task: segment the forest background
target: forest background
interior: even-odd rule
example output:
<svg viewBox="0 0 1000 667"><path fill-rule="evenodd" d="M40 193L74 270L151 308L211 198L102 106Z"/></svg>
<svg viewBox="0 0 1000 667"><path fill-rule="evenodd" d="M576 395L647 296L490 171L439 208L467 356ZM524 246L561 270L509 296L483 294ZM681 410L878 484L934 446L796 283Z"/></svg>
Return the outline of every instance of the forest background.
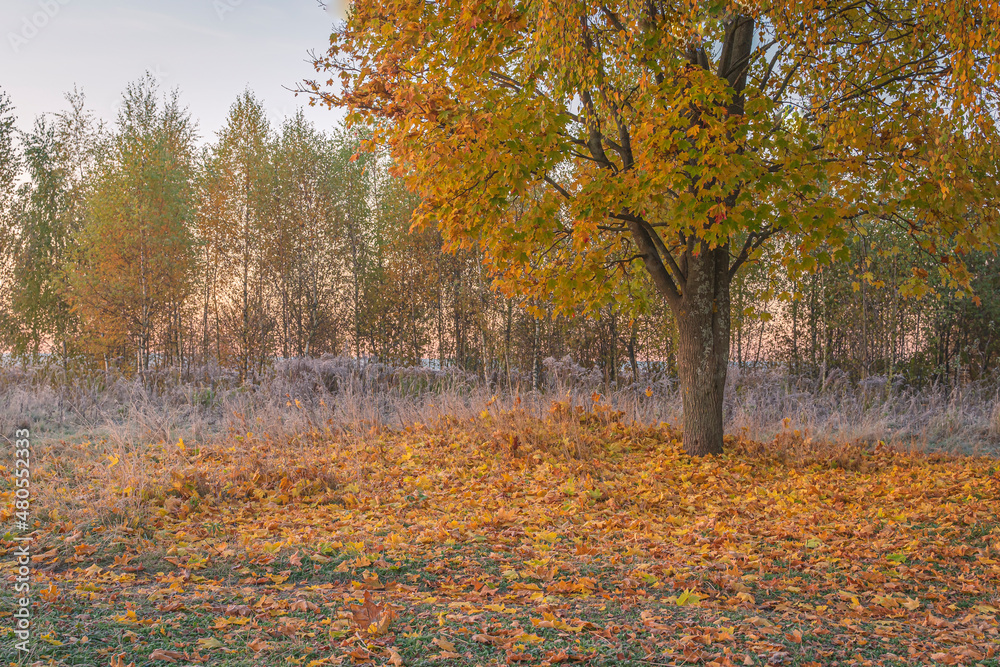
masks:
<svg viewBox="0 0 1000 667"><path fill-rule="evenodd" d="M388 156L361 150L363 128L321 133L299 114L273 127L263 103L248 91L233 104L226 127L204 144L177 90L164 95L151 77L129 85L115 125L98 124L79 92L67 95L68 109L38 119L32 131L22 135L14 129L14 106L6 95L0 99L0 141L4 163L0 169L0 347L14 359L135 374L172 367L185 374L210 362L238 370L240 378L262 373L273 360L333 354L393 364L459 368L493 382L512 377L537 388L546 358L570 357L609 384L635 381L647 371L672 371L675 363L670 314L658 301L636 293L639 308L610 305L596 315L554 315L552 303L531 303L493 291L476 246L445 252L437 230L410 231L410 216L417 202L392 174ZM975 298L935 281L937 259L928 257L901 232L874 220L861 220L851 241L851 259L794 283L763 261L748 264L735 282L732 363L741 368L781 368L792 374L826 378L838 371L857 381L953 386L993 377L998 367L1000 300L996 259L988 254L968 258ZM936 293L925 299L903 298L898 291L913 265L927 271Z"/></svg>

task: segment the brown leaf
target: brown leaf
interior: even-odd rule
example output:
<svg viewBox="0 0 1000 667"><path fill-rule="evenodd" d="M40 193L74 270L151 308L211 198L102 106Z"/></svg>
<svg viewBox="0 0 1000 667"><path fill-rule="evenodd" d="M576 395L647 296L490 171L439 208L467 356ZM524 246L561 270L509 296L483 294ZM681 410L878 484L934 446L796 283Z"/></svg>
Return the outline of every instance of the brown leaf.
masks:
<svg viewBox="0 0 1000 667"><path fill-rule="evenodd" d="M58 554L58 549L54 548L43 553L35 555L31 557L32 562L37 562L48 559L52 558L56 558Z"/></svg>
<svg viewBox="0 0 1000 667"><path fill-rule="evenodd" d="M300 599L292 603L289 608L292 611L299 611L303 612L310 611L314 612L320 610L316 604L306 600Z"/></svg>
<svg viewBox="0 0 1000 667"><path fill-rule="evenodd" d="M152 660L159 660L174 663L183 658L184 658L184 653L177 651L172 651L157 649L150 654L149 659Z"/></svg>
<svg viewBox="0 0 1000 667"><path fill-rule="evenodd" d="M228 616L236 616L245 617L251 615L251 608L247 605L227 605L225 608L225 614Z"/></svg>
<svg viewBox="0 0 1000 667"><path fill-rule="evenodd" d="M454 644L447 640L439 638L432 639L432 643L436 645L440 648L445 652L455 652L456 648Z"/></svg>
<svg viewBox="0 0 1000 667"><path fill-rule="evenodd" d="M374 654L363 647L355 647L348 655L355 663L374 662Z"/></svg>
<svg viewBox="0 0 1000 667"><path fill-rule="evenodd" d="M372 601L371 592L366 590L364 596L364 603L360 605L353 605L348 608L356 624L363 630L372 635L380 635L385 633L396 615L393 609L387 604L378 605Z"/></svg>
<svg viewBox="0 0 1000 667"><path fill-rule="evenodd" d="M939 628L946 627L950 627L951 625L948 621L942 618L936 616L932 613L928 611L927 620L927 624L930 626Z"/></svg>
<svg viewBox="0 0 1000 667"><path fill-rule="evenodd" d="M568 653L564 650L552 650L545 653L545 660L551 664L555 664L571 662L582 662L586 660L586 657L579 655Z"/></svg>
<svg viewBox="0 0 1000 667"><path fill-rule="evenodd" d="M268 649L269 647L266 641L265 641L260 638L256 638L252 641L247 643L247 647L253 651L258 653Z"/></svg>

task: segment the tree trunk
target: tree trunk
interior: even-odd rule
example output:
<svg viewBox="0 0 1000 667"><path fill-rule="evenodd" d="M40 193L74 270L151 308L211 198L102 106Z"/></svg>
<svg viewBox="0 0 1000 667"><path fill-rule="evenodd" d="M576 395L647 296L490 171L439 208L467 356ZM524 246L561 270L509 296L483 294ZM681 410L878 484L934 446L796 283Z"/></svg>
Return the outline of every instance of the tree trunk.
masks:
<svg viewBox="0 0 1000 667"><path fill-rule="evenodd" d="M702 247L700 254L687 256L687 283L679 305L673 310L679 333L678 362L684 413L683 443L686 453L699 456L722 453L724 429L723 421L724 393L728 368L731 324L729 258L728 246L712 250Z"/></svg>
<svg viewBox="0 0 1000 667"><path fill-rule="evenodd" d="M636 354L637 336L637 327L638 323L633 319L631 324L630 335L627 346L627 350L629 357L630 366L632 371L632 382L637 383L639 379L638 373L639 373Z"/></svg>
<svg viewBox="0 0 1000 667"><path fill-rule="evenodd" d="M731 327L731 281L736 272L768 235L749 234L731 268L729 242L713 248L695 235L680 234L679 242L684 249L677 262L655 226L628 208L618 218L626 221L639 254L657 290L668 302L677 324L677 359L684 411L683 441L686 452L697 456L722 453L724 393L728 367ZM718 64L718 74L735 92L727 111L732 116L742 116L744 112L743 94L754 35L754 21L751 17L735 16L729 19ZM693 43L687 54L692 66L708 69L710 61L705 49ZM729 209L736 203L739 192L733 191L715 203ZM703 196L702 186L693 181L689 190L694 197ZM692 128L700 123L700 110L690 109Z"/></svg>

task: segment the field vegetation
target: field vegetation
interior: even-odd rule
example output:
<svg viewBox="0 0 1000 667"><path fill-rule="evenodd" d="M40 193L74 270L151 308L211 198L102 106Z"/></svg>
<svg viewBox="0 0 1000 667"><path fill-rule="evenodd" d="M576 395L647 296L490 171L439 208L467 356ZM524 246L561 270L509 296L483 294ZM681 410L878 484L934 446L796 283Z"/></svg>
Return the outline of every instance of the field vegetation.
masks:
<svg viewBox="0 0 1000 667"><path fill-rule="evenodd" d="M995 401L969 387L961 398L928 392L892 396L846 383L830 387L826 399L776 372L733 373L726 454L707 460L686 456L669 421L681 403L674 383L651 376L631 386L603 392L598 375L566 361L547 360L543 391L490 387L471 375L330 359L282 363L248 387L233 374L205 370L198 380L167 374L146 382L98 376L69 383L22 369L5 374L3 427L11 430L25 414L36 424L33 544L38 636L27 662L7 644L3 660L40 665L607 664L664 665L997 664L1000 569L1000 466L996 461ZM4 469L5 522L13 513L13 470ZM896 433L890 443L872 440L872 433Z"/></svg>

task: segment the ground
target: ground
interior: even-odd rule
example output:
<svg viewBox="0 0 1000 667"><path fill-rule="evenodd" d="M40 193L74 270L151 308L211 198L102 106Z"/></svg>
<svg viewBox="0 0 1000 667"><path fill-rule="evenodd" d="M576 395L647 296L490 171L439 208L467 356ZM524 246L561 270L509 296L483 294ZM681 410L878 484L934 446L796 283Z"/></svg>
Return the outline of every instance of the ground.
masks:
<svg viewBox="0 0 1000 667"><path fill-rule="evenodd" d="M556 403L548 420L486 410L477 420L350 434L323 426L281 443L254 433L234 434L213 444L163 443L111 454L100 443L54 444L38 458L31 573L32 619L30 654L18 653L12 631L14 534L4 541L7 580L0 603L0 663L47 665L401 665L683 665L860 665L933 664L1000 665L1000 517L1000 463L992 459L906 453L878 445L825 447L793 432L765 445L729 437L725 456L702 459L687 458L671 428L631 425L598 404L584 412ZM13 476L4 470L5 524L13 518Z"/></svg>

